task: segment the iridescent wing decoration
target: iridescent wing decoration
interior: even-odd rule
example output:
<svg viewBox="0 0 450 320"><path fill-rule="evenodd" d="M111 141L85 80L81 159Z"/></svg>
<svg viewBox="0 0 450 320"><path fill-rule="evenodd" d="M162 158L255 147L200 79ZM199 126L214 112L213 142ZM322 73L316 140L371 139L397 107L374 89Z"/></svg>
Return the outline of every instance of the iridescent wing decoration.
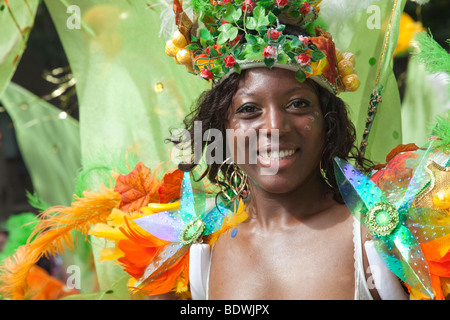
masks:
<svg viewBox="0 0 450 320"><path fill-rule="evenodd" d="M136 283L136 288L142 288L148 283L159 276L180 259L189 249L191 244L201 237L205 236L217 231L221 228L224 219L230 210L221 202L217 202L214 207L206 211L206 206L207 198L203 182L195 180L188 171L183 176L180 200L180 208L177 210L160 212L146 216L133 220L137 225L157 238L170 242L161 251L148 265L143 275Z"/></svg>
<svg viewBox="0 0 450 320"><path fill-rule="evenodd" d="M434 297L428 265L419 244L430 241L450 233L450 226L440 222L443 213L427 208L411 207L414 199L423 183L427 181L425 169L431 149L431 142L429 148L423 151L421 156L416 160L414 172L406 187L390 188L389 193L385 193L370 179L346 161L336 157L334 165L336 177L340 191L347 206L354 215L372 234L375 247L382 260L391 271L404 282L432 298Z"/></svg>

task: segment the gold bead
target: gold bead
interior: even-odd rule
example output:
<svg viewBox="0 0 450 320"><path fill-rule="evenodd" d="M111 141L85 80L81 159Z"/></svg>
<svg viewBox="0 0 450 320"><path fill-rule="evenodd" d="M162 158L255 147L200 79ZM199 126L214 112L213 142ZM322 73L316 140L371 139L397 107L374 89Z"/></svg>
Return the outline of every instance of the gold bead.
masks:
<svg viewBox="0 0 450 320"><path fill-rule="evenodd" d="M185 65L190 63L191 62L191 58L190 53L189 51L183 48L178 51L176 55L176 59L180 64L184 64Z"/></svg>
<svg viewBox="0 0 450 320"><path fill-rule="evenodd" d="M169 56L171 57L175 57L177 53L179 50L180 49L176 46L175 45L172 40L168 40L166 43L165 49L165 53Z"/></svg>
<svg viewBox="0 0 450 320"><path fill-rule="evenodd" d="M342 80L347 91L352 91L352 92L357 90L360 86L360 82L359 77L355 74L350 74L345 76L344 76Z"/></svg>
<svg viewBox="0 0 450 320"><path fill-rule="evenodd" d="M173 35L172 38L172 40L175 46L176 46L179 48L184 48L187 44L186 38L184 36L179 30L176 30Z"/></svg>
<svg viewBox="0 0 450 320"><path fill-rule="evenodd" d="M347 52L343 54L343 59L346 60L350 61L352 64L354 68L356 64L356 62L355 57L353 53L349 52Z"/></svg>
<svg viewBox="0 0 450 320"><path fill-rule="evenodd" d="M352 64L350 61L343 59L338 63L338 69L341 76L344 77L348 75L356 73L355 72Z"/></svg>
<svg viewBox="0 0 450 320"><path fill-rule="evenodd" d="M336 58L337 63L338 63L343 59L343 55L341 50L339 48L335 48Z"/></svg>
<svg viewBox="0 0 450 320"><path fill-rule="evenodd" d="M164 87L163 83L159 82L157 83L156 83L154 88L155 92L160 93L164 91Z"/></svg>

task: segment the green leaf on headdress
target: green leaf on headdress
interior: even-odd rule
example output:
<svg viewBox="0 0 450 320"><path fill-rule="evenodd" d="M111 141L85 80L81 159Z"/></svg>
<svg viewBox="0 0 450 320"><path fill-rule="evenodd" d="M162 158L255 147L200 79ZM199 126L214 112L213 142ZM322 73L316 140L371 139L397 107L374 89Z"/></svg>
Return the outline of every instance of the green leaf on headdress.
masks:
<svg viewBox="0 0 450 320"><path fill-rule="evenodd" d="M281 47L283 47L285 45L286 41L286 37L285 35L281 35L277 40L278 45Z"/></svg>
<svg viewBox="0 0 450 320"><path fill-rule="evenodd" d="M249 34L248 33L245 37L248 44L252 45L256 45L258 44L258 40L257 40L256 36Z"/></svg>
<svg viewBox="0 0 450 320"><path fill-rule="evenodd" d="M236 62L233 67L233 69L234 69L236 73L240 74L241 72L241 65L240 67L239 63Z"/></svg>
<svg viewBox="0 0 450 320"><path fill-rule="evenodd" d="M259 26L261 27L257 27L256 30L259 34L263 34L267 35L266 33L268 29L268 27L266 26Z"/></svg>
<svg viewBox="0 0 450 320"><path fill-rule="evenodd" d="M219 52L212 46L210 46L209 49L210 55L215 58L218 57L219 57Z"/></svg>
<svg viewBox="0 0 450 320"><path fill-rule="evenodd" d="M226 46L222 46L219 48L219 52L224 55L227 54L228 50L228 47Z"/></svg>
<svg viewBox="0 0 450 320"><path fill-rule="evenodd" d="M271 12L269 12L268 15L268 19L270 23L270 24L274 24L275 23L277 19L276 15Z"/></svg>
<svg viewBox="0 0 450 320"><path fill-rule="evenodd" d="M299 69L296 73L295 76L297 80L297 81L302 82L304 82L306 79L306 74L302 71L304 70Z"/></svg>
<svg viewBox="0 0 450 320"><path fill-rule="evenodd" d="M265 64L268 68L272 68L275 62L275 59L271 58L264 58L264 62Z"/></svg>
<svg viewBox="0 0 450 320"><path fill-rule="evenodd" d="M257 56L263 53L263 51L264 47L257 45L255 46L253 46L251 51L253 54L253 56Z"/></svg>
<svg viewBox="0 0 450 320"><path fill-rule="evenodd" d="M276 28L276 30L281 32L285 30L284 29L286 28L286 25L283 24L279 24Z"/></svg>
<svg viewBox="0 0 450 320"><path fill-rule="evenodd" d="M200 31L200 37L203 39L207 40L212 38L212 37L208 29L204 28L203 27Z"/></svg>
<svg viewBox="0 0 450 320"><path fill-rule="evenodd" d="M188 45L184 48L187 50L192 50L194 51L200 49L200 46L196 43L192 43Z"/></svg>
<svg viewBox="0 0 450 320"><path fill-rule="evenodd" d="M313 72L312 67L310 65L306 65L303 69L306 73L312 74Z"/></svg>
<svg viewBox="0 0 450 320"><path fill-rule="evenodd" d="M222 32L219 35L217 40L217 44L224 44L226 41L235 39L238 34L238 28L237 28L230 24L225 24L218 28L218 31Z"/></svg>
<svg viewBox="0 0 450 320"><path fill-rule="evenodd" d="M291 42L290 44L292 48L294 48L302 45L303 43L304 42L300 41L296 36Z"/></svg>
<svg viewBox="0 0 450 320"><path fill-rule="evenodd" d="M325 54L320 50L314 50L311 55L311 58L313 62L316 61L320 60L324 58L325 58Z"/></svg>
<svg viewBox="0 0 450 320"><path fill-rule="evenodd" d="M237 55L238 60L244 60L246 58L247 54L246 50L243 51ZM247 45L246 49L248 47Z"/></svg>
<svg viewBox="0 0 450 320"><path fill-rule="evenodd" d="M252 58L260 56L262 53L264 48L265 47L259 44L254 45L250 45L248 42L245 46L244 50L239 54L238 58L239 60L252 59Z"/></svg>
<svg viewBox="0 0 450 320"><path fill-rule="evenodd" d="M231 23L235 23L238 19L239 20L242 15L242 11L240 8L236 9L230 1L226 6L226 10L223 16L223 19L227 22Z"/></svg>
<svg viewBox="0 0 450 320"><path fill-rule="evenodd" d="M218 65L214 67L209 70L214 74L217 74L221 72L222 70L221 66L219 65Z"/></svg>
<svg viewBox="0 0 450 320"><path fill-rule="evenodd" d="M254 16L256 23L256 27L254 28L257 28L261 26L267 26L271 24L268 17L265 13L265 9L262 7L261 6L257 6L253 11L253 18Z"/></svg>
<svg viewBox="0 0 450 320"><path fill-rule="evenodd" d="M277 61L282 64L286 64L288 60L288 56L283 52L280 52L277 57Z"/></svg>
<svg viewBox="0 0 450 320"><path fill-rule="evenodd" d="M286 42L282 47L282 50L285 52L290 52L292 50L291 41Z"/></svg>
<svg viewBox="0 0 450 320"><path fill-rule="evenodd" d="M275 1L273 0L261 0L257 2L257 6L260 6L265 8L273 6Z"/></svg>
<svg viewBox="0 0 450 320"><path fill-rule="evenodd" d="M257 25L256 23L256 19L253 17L247 17L246 22L246 26L245 24L246 29L255 30Z"/></svg>

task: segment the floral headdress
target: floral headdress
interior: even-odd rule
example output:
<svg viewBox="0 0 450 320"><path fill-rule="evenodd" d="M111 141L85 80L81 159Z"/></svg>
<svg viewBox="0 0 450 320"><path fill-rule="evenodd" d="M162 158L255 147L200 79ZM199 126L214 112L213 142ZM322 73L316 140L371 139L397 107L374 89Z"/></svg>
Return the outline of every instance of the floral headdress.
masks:
<svg viewBox="0 0 450 320"><path fill-rule="evenodd" d="M176 63L184 64L190 72L217 83L233 72L239 73L244 69L263 66L284 68L295 71L296 79L302 83L306 78L311 78L335 94L344 91L356 91L360 84L355 68L355 56L349 52L343 53L336 48L330 34L321 28L315 27L315 37L299 36L284 33L287 24L305 29L318 18L320 0L262 0L258 1L248 0L225 0L221 1L193 0L188 4L193 8L194 14L193 21L187 16L178 0L174 0L175 21L178 28L171 39L167 41L165 50L168 55L175 57Z"/></svg>

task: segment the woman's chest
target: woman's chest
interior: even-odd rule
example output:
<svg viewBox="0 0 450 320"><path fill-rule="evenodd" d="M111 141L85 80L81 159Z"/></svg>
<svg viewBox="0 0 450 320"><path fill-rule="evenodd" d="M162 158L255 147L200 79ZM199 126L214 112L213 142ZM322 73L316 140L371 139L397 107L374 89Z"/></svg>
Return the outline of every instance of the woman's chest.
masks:
<svg viewBox="0 0 450 320"><path fill-rule="evenodd" d="M258 237L251 239L234 239L227 235L216 247L212 256L209 283L209 299L354 299L354 248L351 227L349 233L336 230L314 230L309 234L291 234L283 236L263 237Z"/></svg>

